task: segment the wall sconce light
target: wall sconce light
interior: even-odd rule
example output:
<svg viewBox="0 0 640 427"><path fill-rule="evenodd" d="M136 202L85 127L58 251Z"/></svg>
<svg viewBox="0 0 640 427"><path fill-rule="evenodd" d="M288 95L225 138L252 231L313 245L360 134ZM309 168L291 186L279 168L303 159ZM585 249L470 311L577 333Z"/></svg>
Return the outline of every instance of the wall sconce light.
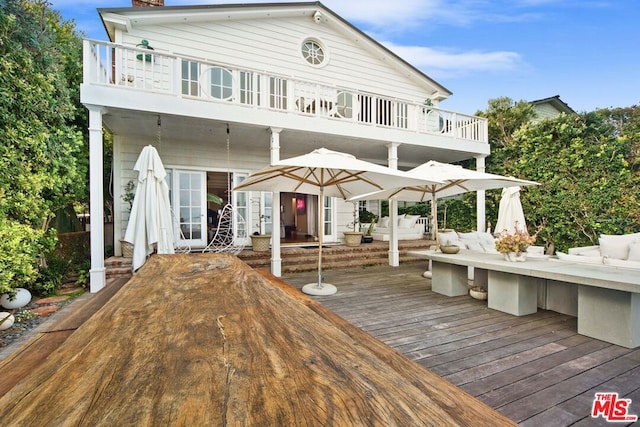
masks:
<svg viewBox="0 0 640 427"><path fill-rule="evenodd" d="M136 45L137 48L150 50L154 50L154 48L150 46L148 41L144 39L140 41L140 43ZM143 60L143 58L145 62L151 62L152 60L152 54L143 54L141 53L136 55L137 60Z"/></svg>

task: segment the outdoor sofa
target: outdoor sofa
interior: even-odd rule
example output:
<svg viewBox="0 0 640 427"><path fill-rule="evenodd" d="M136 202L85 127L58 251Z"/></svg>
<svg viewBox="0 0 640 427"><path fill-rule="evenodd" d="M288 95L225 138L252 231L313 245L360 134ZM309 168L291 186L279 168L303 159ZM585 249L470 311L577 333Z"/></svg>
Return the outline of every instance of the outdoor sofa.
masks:
<svg viewBox="0 0 640 427"><path fill-rule="evenodd" d="M633 233L621 235L600 235L599 240L599 245L573 248L569 248L568 253L557 252L556 254L560 260L589 263L594 264L601 264L625 268L640 269L640 233Z"/></svg>
<svg viewBox="0 0 640 427"><path fill-rule="evenodd" d="M397 228L398 240L411 240L422 239L424 234L424 225L418 222L419 215L398 215L398 226ZM373 240L384 241L389 241L390 236L391 226L389 223L390 219L389 217L381 217L375 225L372 234Z"/></svg>

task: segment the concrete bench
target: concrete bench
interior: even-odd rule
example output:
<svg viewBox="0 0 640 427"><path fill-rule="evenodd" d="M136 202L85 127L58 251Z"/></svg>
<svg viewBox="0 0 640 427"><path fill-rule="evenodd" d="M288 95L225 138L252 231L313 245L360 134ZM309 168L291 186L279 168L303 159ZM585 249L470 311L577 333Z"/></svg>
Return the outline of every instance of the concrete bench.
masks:
<svg viewBox="0 0 640 427"><path fill-rule="evenodd" d="M629 348L640 347L640 275L631 270L603 265L595 265L568 262L546 257L530 258L525 262L508 262L499 254L487 254L462 250L458 254L448 255L431 251L409 251L408 255L432 260L432 291L450 296L464 295L468 293L467 266L487 271L488 297L488 307L518 316L537 312L540 288L547 294L544 308L578 317L578 333Z"/></svg>

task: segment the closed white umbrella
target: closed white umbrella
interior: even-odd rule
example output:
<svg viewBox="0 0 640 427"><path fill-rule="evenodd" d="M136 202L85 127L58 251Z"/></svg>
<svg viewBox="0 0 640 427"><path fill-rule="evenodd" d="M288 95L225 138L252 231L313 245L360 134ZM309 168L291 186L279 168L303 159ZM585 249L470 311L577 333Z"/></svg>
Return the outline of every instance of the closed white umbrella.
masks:
<svg viewBox="0 0 640 427"><path fill-rule="evenodd" d="M424 180L410 177L404 172L360 160L349 154L321 148L304 155L282 160L264 169L253 173L233 191L246 191L250 190L280 192L291 192L318 195L319 233L318 282L304 285L303 292L313 295L331 295L337 291L336 287L322 282L322 252L324 215L323 202L324 195L346 199L359 194L406 185L415 185L426 182Z"/></svg>
<svg viewBox="0 0 640 427"><path fill-rule="evenodd" d="M502 197L499 206L498 217L495 229L495 233L500 233L505 232L509 234L513 234L517 231L523 232L527 232L526 222L520 198L520 187L516 186L504 188L502 191Z"/></svg>
<svg viewBox="0 0 640 427"><path fill-rule="evenodd" d="M146 258L155 250L160 254L174 254L174 244L172 220L168 186L165 180L166 172L156 149L152 145L144 147L133 169L138 172L138 180L129 220L125 234L124 240L134 245L132 264L134 272L146 262Z"/></svg>
<svg viewBox="0 0 640 427"><path fill-rule="evenodd" d="M434 236L438 241L437 210L437 198L461 194L471 191L485 190L522 185L537 185L536 182L523 180L510 177L471 170L458 165L454 165L435 161L430 161L406 172L409 176L427 181L440 181L440 183L430 183L426 182L418 185L403 186L375 192L354 197L348 200L354 201L361 200L377 200L394 199L404 201L422 202L430 200L432 204L432 213Z"/></svg>

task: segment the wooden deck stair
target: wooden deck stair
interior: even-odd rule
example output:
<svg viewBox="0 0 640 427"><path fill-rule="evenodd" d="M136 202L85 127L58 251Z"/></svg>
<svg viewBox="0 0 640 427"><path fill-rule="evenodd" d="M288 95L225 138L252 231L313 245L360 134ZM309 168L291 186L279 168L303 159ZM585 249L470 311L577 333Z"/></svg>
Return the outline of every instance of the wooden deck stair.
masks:
<svg viewBox="0 0 640 427"><path fill-rule="evenodd" d="M388 242L373 241L373 243L363 244L358 247L349 247L342 245L326 245L323 249L323 269L327 270L348 267L362 267L388 264L388 253L389 249ZM303 247L283 246L281 250L282 264L282 273L288 273L310 271L317 270L318 254L318 248L310 245ZM111 257L104 262L107 272L107 278L126 277L131 277L131 258ZM270 269L270 252L254 252L249 247L237 256L253 268ZM399 242L400 262L426 262L417 258L407 256L407 250L425 249L436 243L430 240L408 240Z"/></svg>

